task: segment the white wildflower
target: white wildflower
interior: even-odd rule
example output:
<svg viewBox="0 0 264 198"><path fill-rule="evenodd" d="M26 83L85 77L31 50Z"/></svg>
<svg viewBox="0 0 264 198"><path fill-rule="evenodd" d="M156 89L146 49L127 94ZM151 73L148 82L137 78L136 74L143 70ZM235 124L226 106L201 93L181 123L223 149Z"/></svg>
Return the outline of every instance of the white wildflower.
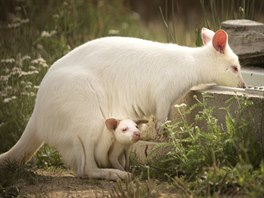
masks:
<svg viewBox="0 0 264 198"><path fill-rule="evenodd" d="M7 92L5 91L0 91L0 96L2 97L6 97L7 96Z"/></svg>
<svg viewBox="0 0 264 198"><path fill-rule="evenodd" d="M10 75L14 75L19 74L19 76L22 72L22 69L18 67L13 67L11 73L10 71Z"/></svg>
<svg viewBox="0 0 264 198"><path fill-rule="evenodd" d="M58 14L54 14L53 17L54 19L58 19L60 16Z"/></svg>
<svg viewBox="0 0 264 198"><path fill-rule="evenodd" d="M140 20L141 19L140 15L136 12L133 12L131 15L131 17L135 20Z"/></svg>
<svg viewBox="0 0 264 198"><path fill-rule="evenodd" d="M19 17L14 15L10 15L12 22L18 22L22 19Z"/></svg>
<svg viewBox="0 0 264 198"><path fill-rule="evenodd" d="M2 71L5 71L3 72L7 74L11 71L10 70L9 68L6 68Z"/></svg>
<svg viewBox="0 0 264 198"><path fill-rule="evenodd" d="M163 123L165 124L169 124L173 122L170 120L168 120Z"/></svg>
<svg viewBox="0 0 264 198"><path fill-rule="evenodd" d="M22 92L21 95L26 96L34 97L35 95L35 93L33 92Z"/></svg>
<svg viewBox="0 0 264 198"><path fill-rule="evenodd" d="M28 84L24 87L27 89L31 89L32 87L32 86Z"/></svg>
<svg viewBox="0 0 264 198"><path fill-rule="evenodd" d="M36 89L40 89L38 88L40 87L35 85L34 88Z"/></svg>
<svg viewBox="0 0 264 198"><path fill-rule="evenodd" d="M29 96L34 97L35 95L35 93L34 92L30 92L29 95Z"/></svg>
<svg viewBox="0 0 264 198"><path fill-rule="evenodd" d="M20 24L25 24L29 22L29 19L28 18L24 19L22 19L16 16L13 16L12 19L12 23L7 25L8 28L16 28L20 26L22 25Z"/></svg>
<svg viewBox="0 0 264 198"><path fill-rule="evenodd" d="M36 71L32 71L24 72L26 71L21 71L19 75L19 77L23 76L27 76L37 74L40 72Z"/></svg>
<svg viewBox="0 0 264 198"><path fill-rule="evenodd" d="M13 24L8 24L7 27L11 29L12 28L16 28L20 26L22 24L20 23L11 23Z"/></svg>
<svg viewBox="0 0 264 198"><path fill-rule="evenodd" d="M119 30L114 29L110 29L108 32L109 35L118 35L119 34Z"/></svg>
<svg viewBox="0 0 264 198"><path fill-rule="evenodd" d="M26 89L31 89L32 87L32 83L30 81L26 81L28 82L24 82L26 83L24 84Z"/></svg>
<svg viewBox="0 0 264 198"><path fill-rule="evenodd" d="M57 31L53 30L49 32L47 31L42 31L41 33L41 37L50 37L54 35L55 34L57 33L55 32Z"/></svg>
<svg viewBox="0 0 264 198"><path fill-rule="evenodd" d="M6 98L2 101L5 103L9 103L11 101L16 99L16 96L12 96L11 98Z"/></svg>
<svg viewBox="0 0 264 198"><path fill-rule="evenodd" d="M29 65L29 69L32 70L37 70L37 68L36 67L31 65L30 67Z"/></svg>
<svg viewBox="0 0 264 198"><path fill-rule="evenodd" d="M15 9L15 11L21 11L21 7L20 6L16 6Z"/></svg>
<svg viewBox="0 0 264 198"><path fill-rule="evenodd" d="M29 60L32 58L28 55L26 55L22 57L22 61Z"/></svg>
<svg viewBox="0 0 264 198"><path fill-rule="evenodd" d="M43 45L39 44L37 44L37 49L42 50L43 50Z"/></svg>
<svg viewBox="0 0 264 198"><path fill-rule="evenodd" d="M31 61L32 64L36 64L41 66L44 67L48 67L47 62L46 64L46 60L45 60L41 57L38 58Z"/></svg>
<svg viewBox="0 0 264 198"><path fill-rule="evenodd" d="M179 108L183 107L187 107L188 106L184 103L180 104L175 104L174 107Z"/></svg>
<svg viewBox="0 0 264 198"><path fill-rule="evenodd" d="M28 18L26 19L21 19L20 23L21 22L23 24L29 23L30 20Z"/></svg>
<svg viewBox="0 0 264 198"><path fill-rule="evenodd" d="M5 82L3 81L8 81L8 80L10 76L8 75L3 75L1 76L0 77L0 81Z"/></svg>
<svg viewBox="0 0 264 198"><path fill-rule="evenodd" d="M6 123L2 122L0 123L0 127L4 126L5 124Z"/></svg>
<svg viewBox="0 0 264 198"><path fill-rule="evenodd" d="M12 86L6 86L5 89L7 91L11 91L13 89Z"/></svg>
<svg viewBox="0 0 264 198"><path fill-rule="evenodd" d="M3 59L2 58L1 63L15 63L15 59L14 58L10 58L8 59Z"/></svg>

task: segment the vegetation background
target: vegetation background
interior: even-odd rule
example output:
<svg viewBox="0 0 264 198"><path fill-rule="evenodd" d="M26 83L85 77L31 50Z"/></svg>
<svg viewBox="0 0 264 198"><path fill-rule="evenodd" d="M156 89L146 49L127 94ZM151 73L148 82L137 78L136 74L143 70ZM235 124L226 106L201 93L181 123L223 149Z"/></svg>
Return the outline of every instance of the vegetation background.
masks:
<svg viewBox="0 0 264 198"><path fill-rule="evenodd" d="M191 46L200 45L199 39L199 30L204 26L216 30L220 27L220 23L225 20L243 18L256 20L264 23L264 1L260 0L188 0L184 1L176 0L56 0L0 0L0 153L5 152L16 143L21 135L32 112L38 87L43 77L52 63L77 46L92 39L105 36L131 36L165 42L175 42L179 44ZM63 166L58 153L48 147L44 147L38 154L36 159L38 167L57 166ZM187 195L191 195L198 184L194 187L190 187L193 177L185 179L175 180L178 188L182 188ZM249 177L248 172L260 171L264 169L261 161L263 157L263 152L256 155L260 157L253 167L251 161L247 161L246 165L251 164L243 176ZM218 177L223 184L225 177L229 178L228 182L236 183L230 187L242 186L242 183L225 176L226 172L219 168ZM211 186L211 180L204 180L204 173L200 179L209 183L203 185L208 189L199 192L211 194L219 191L219 186L215 186L214 191L208 190ZM145 175L151 171L154 178L155 168L150 164L149 168L139 166ZM175 178L175 166L165 172L170 178ZM227 123L231 123L230 130L235 128L235 122L231 116ZM237 167L239 160L232 163L228 168L232 170ZM191 126L184 125L187 133L194 130ZM178 157L169 155L168 159L172 161ZM201 170L206 169L206 163L201 163ZM190 163L190 171L196 164ZM246 169L242 168L237 171L242 173ZM211 172L207 170L208 175L213 177ZM222 141L219 134L217 141ZM178 164L179 168L185 164ZM176 141L172 135L171 140ZM218 128L217 123L212 123ZM138 185L137 181L131 182ZM251 181L255 181L255 176ZM0 182L0 186L5 184ZM264 181L258 178L262 182Z"/></svg>

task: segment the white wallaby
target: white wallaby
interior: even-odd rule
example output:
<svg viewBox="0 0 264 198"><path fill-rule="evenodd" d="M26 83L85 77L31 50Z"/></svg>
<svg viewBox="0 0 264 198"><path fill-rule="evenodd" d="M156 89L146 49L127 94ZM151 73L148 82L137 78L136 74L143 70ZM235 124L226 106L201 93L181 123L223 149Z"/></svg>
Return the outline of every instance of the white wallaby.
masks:
<svg viewBox="0 0 264 198"><path fill-rule="evenodd" d="M79 176L87 176L91 178L102 178L109 179L124 178L126 172L114 169L103 169L96 163L95 150L98 140L106 139L103 133L105 125L104 120L109 117L126 117L131 118L146 117L153 114L156 119L156 129L159 130L160 126L168 117L171 106L193 86L202 83L216 83L222 85L245 87L240 71L240 65L237 57L228 45L228 37L225 31L219 30L215 33L210 30L203 28L201 33L204 46L195 48L155 42L135 38L115 37L101 38L88 42L73 50L53 64L40 84L33 113L19 141L8 151L0 156L0 164L7 160L16 161L19 165L29 160L42 144L46 143L54 147L60 152L66 163L76 171Z"/></svg>
<svg viewBox="0 0 264 198"><path fill-rule="evenodd" d="M112 132L115 138L115 141L111 147L108 154L109 160L110 163L113 168L118 169L124 171L129 171L129 150L132 144L136 142L140 139L140 135L141 133L138 127L139 124L147 123L149 121L144 119L135 121L129 119L119 120L118 120L114 118L110 118L105 121L106 126L110 132Z"/></svg>

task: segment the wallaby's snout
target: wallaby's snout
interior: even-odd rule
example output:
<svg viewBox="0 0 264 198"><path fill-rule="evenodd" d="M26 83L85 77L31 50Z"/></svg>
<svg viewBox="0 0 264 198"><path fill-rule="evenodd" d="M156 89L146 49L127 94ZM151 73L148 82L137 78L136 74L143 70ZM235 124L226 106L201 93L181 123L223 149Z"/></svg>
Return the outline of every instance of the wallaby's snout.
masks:
<svg viewBox="0 0 264 198"><path fill-rule="evenodd" d="M240 81L238 85L239 88L246 88L246 83L244 81Z"/></svg>

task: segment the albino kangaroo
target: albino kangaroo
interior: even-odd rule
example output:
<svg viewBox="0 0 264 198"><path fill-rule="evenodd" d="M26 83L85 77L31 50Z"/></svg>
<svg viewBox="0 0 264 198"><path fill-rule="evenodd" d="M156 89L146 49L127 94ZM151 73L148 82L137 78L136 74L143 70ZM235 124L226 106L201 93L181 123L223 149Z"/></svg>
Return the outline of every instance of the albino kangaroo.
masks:
<svg viewBox="0 0 264 198"><path fill-rule="evenodd" d="M105 120L105 123L108 129L109 130L114 133L115 141L111 148L109 152L109 160L113 168L115 168L124 171L128 171L129 169L129 150L132 144L136 142L140 139L140 131L138 127L139 124L147 123L149 121L147 120L139 120L135 121L135 122L129 119L121 120L122 121L112 118Z"/></svg>
<svg viewBox="0 0 264 198"><path fill-rule="evenodd" d="M245 87L240 71L240 65L238 59L229 46L227 33L220 29L216 33L204 28L201 33L204 46L195 48L180 46L173 44L166 44L134 38L116 37L109 37L98 39L88 42L73 50L53 64L42 81L37 94L35 106L31 117L19 141L8 151L0 156L0 165L6 160L13 160L20 164L28 161L44 142L54 147L60 152L66 163L76 171L78 175L93 178L113 179L126 177L126 172L113 169L103 169L96 163L95 150L98 141L104 139L103 131L105 118L114 116L134 118L152 115L156 116L156 129L158 130L169 114L171 106L193 86L202 83L216 83L222 85Z"/></svg>

